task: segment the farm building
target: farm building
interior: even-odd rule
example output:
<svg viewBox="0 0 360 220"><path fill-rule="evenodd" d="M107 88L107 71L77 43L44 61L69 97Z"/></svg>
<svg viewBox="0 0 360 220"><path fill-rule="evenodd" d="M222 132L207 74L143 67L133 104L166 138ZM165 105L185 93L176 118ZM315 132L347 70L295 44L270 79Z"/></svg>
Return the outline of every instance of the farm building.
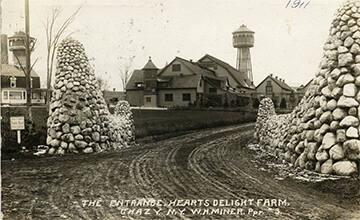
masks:
<svg viewBox="0 0 360 220"><path fill-rule="evenodd" d="M237 63L237 68L232 67L231 65L213 56L207 54L196 62L177 57L162 69L158 69L150 60L143 69L134 71L129 81L126 86L126 98L132 106L163 107L188 106L220 106L243 107L250 107L255 91L255 87L253 84L250 49L254 44L254 32L249 30L244 24L240 28L233 32L233 46L238 50Z"/></svg>
<svg viewBox="0 0 360 220"><path fill-rule="evenodd" d="M207 54L197 61L203 66L208 68L212 70L216 73L217 76L221 76L226 77L226 85L228 88L232 88L236 89L245 93L249 93L254 92L255 87L252 82L249 82L249 80L246 76L246 75L240 73L239 71L229 64L215 57L208 54Z"/></svg>
<svg viewBox="0 0 360 220"><path fill-rule="evenodd" d="M222 88L225 82L224 78L217 77L213 71L202 67L197 63L192 62L179 57L177 57L161 70L156 67L150 59L149 60L142 70L135 70L126 87L127 99L131 105L150 107L167 107L180 106L199 105L211 99L215 99L222 94Z"/></svg>
<svg viewBox="0 0 360 220"><path fill-rule="evenodd" d="M292 110L301 100L310 84L311 81L304 86L296 87L292 87L287 84L285 80L271 74L270 74L261 82L256 86L256 95L258 100L262 99L263 97L267 97L273 100L275 108L279 109L288 110Z"/></svg>
<svg viewBox="0 0 360 220"><path fill-rule="evenodd" d="M213 56L207 54L197 61L202 65L214 71L217 76L224 77L226 79L225 86L226 93L224 94L227 101L229 105L237 106L241 106L246 105L251 102L252 99L255 92L255 87L253 83L252 79L249 78L247 74L241 72L229 64Z"/></svg>
<svg viewBox="0 0 360 220"><path fill-rule="evenodd" d="M210 69L208 60L209 55L202 57L200 62L195 62L178 57L161 69L157 68L150 59L143 69L134 71L126 87L126 98L132 106L159 107L203 106L241 105L247 105L250 103L251 91L255 91L252 87L246 84L244 80L238 79L230 78L228 74L232 73L239 74L233 67L230 73L230 68L225 66L224 62L216 60L226 67L220 66L213 70L214 64ZM229 81L235 82L233 88Z"/></svg>
<svg viewBox="0 0 360 220"><path fill-rule="evenodd" d="M125 100L125 93L122 91L116 91L114 88L111 92L111 90L103 90L102 93L105 100L108 106L109 107L113 107L121 100Z"/></svg>

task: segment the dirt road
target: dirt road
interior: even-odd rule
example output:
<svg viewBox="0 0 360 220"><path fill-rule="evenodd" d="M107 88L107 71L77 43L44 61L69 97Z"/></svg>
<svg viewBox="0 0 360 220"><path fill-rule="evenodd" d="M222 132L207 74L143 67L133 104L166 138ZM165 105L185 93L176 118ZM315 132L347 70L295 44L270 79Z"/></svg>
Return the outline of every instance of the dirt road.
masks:
<svg viewBox="0 0 360 220"><path fill-rule="evenodd" d="M253 133L253 124L205 130L149 144L140 144L140 146L115 153L108 153L97 155L76 155L72 156L8 161L2 161L2 209L5 219L338 219L360 219L359 211L360 197L345 196L334 189L321 192L319 185L298 182L292 179L277 180L274 173L265 171L254 162L254 153L245 147ZM148 204L140 203L142 198L150 199Z"/></svg>

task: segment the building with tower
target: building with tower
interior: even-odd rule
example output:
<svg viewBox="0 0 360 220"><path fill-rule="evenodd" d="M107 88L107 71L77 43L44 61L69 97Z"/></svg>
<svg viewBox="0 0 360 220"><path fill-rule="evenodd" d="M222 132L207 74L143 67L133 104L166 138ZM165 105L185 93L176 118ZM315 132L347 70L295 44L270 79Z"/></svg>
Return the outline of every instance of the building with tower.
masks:
<svg viewBox="0 0 360 220"><path fill-rule="evenodd" d="M143 71L144 91L144 106L147 107L156 107L158 106L157 95L157 84L158 79L157 75L159 70L154 64L151 59L151 57L149 57L149 59L145 66L143 67Z"/></svg>
<svg viewBox="0 0 360 220"><path fill-rule="evenodd" d="M299 87L292 87L287 84L285 80L271 74L266 77L258 86L254 87L250 48L254 47L254 32L242 24L238 29L232 32L232 37L233 47L237 49L236 67L212 55L207 54L202 57L196 62L177 57L163 68L157 68L150 58L143 69L134 70L132 75L126 86L126 98L132 106L161 107L205 106L224 107L231 107L245 109L256 109L261 99L267 97L272 99L277 110L291 111L299 102L304 95L309 84Z"/></svg>
<svg viewBox="0 0 360 220"><path fill-rule="evenodd" d="M217 76L212 70L202 67L199 63L177 57L163 68L160 69L155 66L151 59L149 59L145 66L140 70L135 70L127 84L126 89L126 98L132 106L157 107L175 107L198 106L218 106L222 105L222 99L224 92L225 78Z"/></svg>
<svg viewBox="0 0 360 220"><path fill-rule="evenodd" d="M252 68L251 59L250 48L254 46L254 32L249 29L244 25L241 25L237 30L232 33L233 35L233 46L238 49L237 50L237 54L236 67L239 72L243 75L248 84L252 84L253 86L253 79Z"/></svg>
<svg viewBox="0 0 360 220"><path fill-rule="evenodd" d="M159 107L184 106L217 106L240 107L248 108L252 106L253 99L256 98L251 64L250 47L254 47L254 33L243 25L233 33L233 46L238 49L237 68L220 59L208 54L205 55L196 62L178 57L161 69L157 68L150 59L143 69L134 71L126 87L126 97L130 104L134 106Z"/></svg>
<svg viewBox="0 0 360 220"><path fill-rule="evenodd" d="M1 57L0 61L1 61L0 75L1 79L0 98L1 105L22 105L26 104L27 97L26 92L26 78L23 69L26 63L25 40L25 33L20 31L15 33L14 35L8 38L7 35L2 34L0 37L1 47ZM32 69L31 74L32 102L34 104L45 104L45 91L40 88L40 78L38 74ZM12 53L12 63L14 64L9 64L9 58L8 54L10 50ZM32 37L30 40L31 44L36 40Z"/></svg>

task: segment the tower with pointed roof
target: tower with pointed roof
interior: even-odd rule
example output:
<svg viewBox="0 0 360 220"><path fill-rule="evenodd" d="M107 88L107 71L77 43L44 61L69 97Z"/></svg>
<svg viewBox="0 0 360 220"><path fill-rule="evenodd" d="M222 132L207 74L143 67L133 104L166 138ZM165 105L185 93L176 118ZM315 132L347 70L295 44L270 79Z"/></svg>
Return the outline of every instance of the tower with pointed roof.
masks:
<svg viewBox="0 0 360 220"><path fill-rule="evenodd" d="M153 62L152 61L150 56L149 59L145 66L143 67L142 72L143 70L144 90L144 106L147 107L156 107L157 105L157 74L159 69L157 68Z"/></svg>
<svg viewBox="0 0 360 220"><path fill-rule="evenodd" d="M17 32L12 36L8 38L9 42L9 50L12 51L13 55L13 61L16 66L20 66L25 67L26 63L26 44L25 46L26 40L25 42L26 37L25 33L21 31ZM35 38L30 37L30 47L31 49L35 41Z"/></svg>
<svg viewBox="0 0 360 220"><path fill-rule="evenodd" d="M237 30L232 33L233 35L233 44L234 48L237 48L237 56L236 67L243 76L247 82L247 83L252 84L253 84L253 80L252 67L251 61L250 48L254 46L254 32L247 28L246 25L241 25Z"/></svg>

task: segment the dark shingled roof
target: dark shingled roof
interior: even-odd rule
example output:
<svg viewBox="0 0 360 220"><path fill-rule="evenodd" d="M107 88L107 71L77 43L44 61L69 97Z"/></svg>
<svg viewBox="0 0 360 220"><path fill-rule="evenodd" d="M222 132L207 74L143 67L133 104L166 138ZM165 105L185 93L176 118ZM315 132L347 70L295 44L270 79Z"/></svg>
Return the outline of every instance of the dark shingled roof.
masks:
<svg viewBox="0 0 360 220"><path fill-rule="evenodd" d="M120 100L125 100L125 92L121 91L114 91L104 90L102 91L103 95L104 98L107 103L112 103L113 105L115 101L116 102Z"/></svg>
<svg viewBox="0 0 360 220"><path fill-rule="evenodd" d="M201 66L199 63L189 61L180 57L176 57L176 58L160 71L158 75L160 79L167 80L169 81L169 86L165 88L197 88L199 82L201 78L201 77L205 77L217 80L225 80L221 77L217 77L214 71L211 70ZM172 63L176 60L180 62L188 68L193 74L194 75L172 76L161 76L162 72L168 67L172 65Z"/></svg>
<svg viewBox="0 0 360 220"><path fill-rule="evenodd" d="M168 86L167 86L162 89L191 88L197 88L199 82L202 77L223 81L225 79L222 77L217 77L214 71L201 66L201 64L194 62L189 61L180 57L176 57L175 59L162 69L158 71L158 82L169 82ZM177 60L187 67L194 75L190 75L176 76L178 75L170 76L163 76L161 75L164 70L172 64L176 60ZM143 71L146 66L141 70L134 70L126 86L126 90L140 89L136 87L136 83L143 83ZM151 60L147 63L151 62Z"/></svg>
<svg viewBox="0 0 360 220"><path fill-rule="evenodd" d="M197 88L199 82L202 76L197 74L195 75L176 76L169 77L171 78L164 77L163 79L168 79L169 84L166 88L165 86L164 89L168 89L187 88Z"/></svg>
<svg viewBox="0 0 360 220"><path fill-rule="evenodd" d="M277 83L282 89L290 91L294 91L295 90L284 82L279 79L277 79L270 74L271 75L268 75L261 83L260 82L256 88L263 83L266 79L270 78L271 79Z"/></svg>
<svg viewBox="0 0 360 220"><path fill-rule="evenodd" d="M241 77L241 73L235 68L233 67L229 64L211 55L207 54L197 61L201 63L201 60L205 58L208 58L219 65L226 69L229 73L234 79L237 83L243 87L251 89L255 89L256 88L252 85L247 84L245 80Z"/></svg>
<svg viewBox="0 0 360 220"><path fill-rule="evenodd" d="M136 83L143 83L143 70L135 69L137 70L134 70L129 80L126 85L126 90L137 89L139 88L136 87Z"/></svg>
<svg viewBox="0 0 360 220"><path fill-rule="evenodd" d="M214 71L213 71L202 66L198 63L196 62L192 62L182 58L178 57L176 57L175 60L177 59L179 60L185 65L195 74L200 74L212 78L217 77Z"/></svg>
<svg viewBox="0 0 360 220"><path fill-rule="evenodd" d="M168 86L164 87L163 89L170 88L168 89L183 88L197 88L199 82L201 77L205 77L217 80L224 80L223 77L217 77L215 73L211 70L201 66L199 63L192 62L177 56L174 60L158 72L158 82L169 82ZM194 75L190 75L176 76L178 75L170 76L163 76L160 74L176 60L179 61L191 71ZM143 69L141 70L134 70L126 86L126 90L140 89L136 87L136 83L143 83ZM150 61L152 64L151 60Z"/></svg>
<svg viewBox="0 0 360 220"><path fill-rule="evenodd" d="M21 77L25 77L25 75L22 69L17 67L13 65L5 64L0 64L0 75L3 76L10 76ZM31 72L31 76L34 77L39 77L39 76L33 69Z"/></svg>
<svg viewBox="0 0 360 220"><path fill-rule="evenodd" d="M280 87L286 90L293 91L293 89L288 85L284 82L279 79L273 78L275 77L269 76L278 84L279 84Z"/></svg>
<svg viewBox="0 0 360 220"><path fill-rule="evenodd" d="M149 69L147 70L152 69L156 70L155 69L157 70L158 69L154 64L151 59L150 57L147 63L143 68L144 70Z"/></svg>

